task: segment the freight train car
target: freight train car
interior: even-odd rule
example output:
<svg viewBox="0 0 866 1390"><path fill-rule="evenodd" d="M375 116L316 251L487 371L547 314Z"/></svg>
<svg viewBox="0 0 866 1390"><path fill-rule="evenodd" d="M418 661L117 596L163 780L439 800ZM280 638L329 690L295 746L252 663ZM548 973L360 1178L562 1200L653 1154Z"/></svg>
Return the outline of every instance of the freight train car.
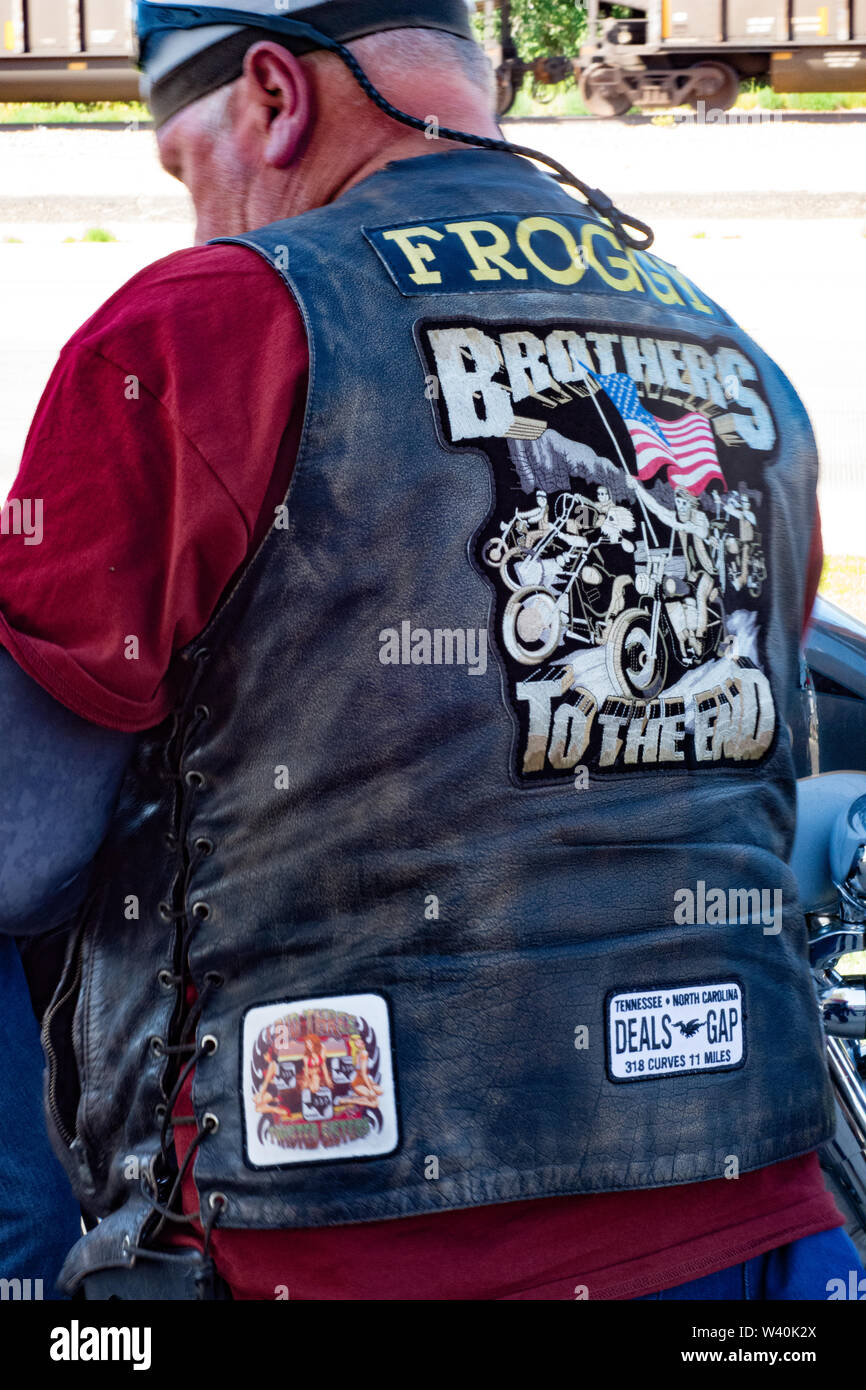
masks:
<svg viewBox="0 0 866 1390"><path fill-rule="evenodd" d="M129 62L132 49L130 0L0 0L0 101L127 100L138 97L138 74Z"/></svg>
<svg viewBox="0 0 866 1390"><path fill-rule="evenodd" d="M587 109L596 116L621 116L632 106L655 108L703 100L707 107L724 108L734 104L742 78L768 78L778 92L866 90L866 0L686 0L631 0L627 17L612 17L610 0L584 0L588 18L586 37L578 55L551 55L526 63L518 58L511 30L509 0L478 0L477 8L491 23L499 10L499 34L485 45L498 71L500 113L506 111L527 72L537 84L555 83L575 74ZM129 62L132 49L130 0L0 0L0 100L129 100L138 96L138 74Z"/></svg>
<svg viewBox="0 0 866 1390"><path fill-rule="evenodd" d="M626 17L613 17L608 0L585 0L588 20L585 40L577 56L553 56L526 63L519 60L512 37L509 0L485 0L481 7L491 22L498 8L501 29L498 40L485 44L499 73L499 107L504 113L527 72L537 84L559 81L573 69L587 109L596 116L620 116L634 106L655 109L703 101L706 109L727 109L737 101L741 79L767 79L777 92L866 91L866 0L715 0L629 0Z"/></svg>

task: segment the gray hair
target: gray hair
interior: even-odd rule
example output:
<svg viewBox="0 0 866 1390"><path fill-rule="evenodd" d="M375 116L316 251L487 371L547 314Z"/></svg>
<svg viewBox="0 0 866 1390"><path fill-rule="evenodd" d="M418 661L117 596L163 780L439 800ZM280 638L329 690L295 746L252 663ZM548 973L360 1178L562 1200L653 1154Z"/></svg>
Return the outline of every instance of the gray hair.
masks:
<svg viewBox="0 0 866 1390"><path fill-rule="evenodd" d="M494 75L490 60L479 44L446 32L421 28L405 28L378 32L352 41L347 45L364 67L375 85L408 70L457 72L462 79L480 90L492 107L494 96Z"/></svg>
<svg viewBox="0 0 866 1390"><path fill-rule="evenodd" d="M377 32L349 42L347 46L354 54L375 86L387 86L389 80L407 72L417 72L422 90L424 73L431 72L456 73L462 82L475 88L492 114L495 100L495 80L492 66L484 50L476 43L446 32L419 28L404 28ZM195 107L216 127L231 124L230 101L240 82L240 78L198 99ZM341 61L321 49L304 56L306 62L337 62Z"/></svg>

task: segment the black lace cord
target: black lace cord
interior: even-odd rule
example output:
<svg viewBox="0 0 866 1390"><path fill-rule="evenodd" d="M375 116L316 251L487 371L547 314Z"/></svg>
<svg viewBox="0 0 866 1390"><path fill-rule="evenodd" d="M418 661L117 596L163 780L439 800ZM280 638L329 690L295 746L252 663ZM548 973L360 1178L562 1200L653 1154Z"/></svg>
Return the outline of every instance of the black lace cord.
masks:
<svg viewBox="0 0 866 1390"><path fill-rule="evenodd" d="M183 730L182 736L178 739L179 716L175 715L175 723L166 743L163 755L164 770L162 774L163 779L182 785L184 781L184 774L181 767L188 743L206 717L204 707L198 704L192 718ZM177 741L177 751L176 762L173 766L171 760L174 750L171 745Z"/></svg>
<svg viewBox="0 0 866 1390"><path fill-rule="evenodd" d="M175 783L177 790L175 808L176 831L167 837L173 849L183 850L193 813L195 796L200 788L200 781L191 781L183 766L188 746L200 725L208 716L208 710L200 704L195 707L192 719L184 726L182 722L182 712L176 715L171 738L177 742L175 767L168 760L164 777ZM169 903L160 903L160 912L166 921L187 921L186 906L192 875L204 853L197 851L184 862L175 876L170 892L172 899L180 901L180 907L174 910ZM189 978L187 950L191 934L182 931L180 942L180 974L172 973L172 982L178 991L181 1013ZM195 656L196 668L186 696L185 707L189 707L207 652L201 649ZM185 798L182 794L184 786L190 792Z"/></svg>
<svg viewBox="0 0 866 1390"><path fill-rule="evenodd" d="M211 1198L209 1215L203 1227L204 1240L203 1249L203 1255L207 1257L213 1232L226 1205L226 1200L223 1194L214 1193Z"/></svg>
<svg viewBox="0 0 866 1390"><path fill-rule="evenodd" d="M179 944L180 950L180 973L169 972L172 984L179 993L183 1004L189 979L188 960L188 948L198 924L196 919L190 928L189 915L186 905L194 872L200 860L207 855L201 850L194 850L183 868L181 878L176 877L172 889L172 894L178 897L181 905L173 909L168 901L160 903L159 910L164 920L183 923ZM191 805L197 786L193 790L185 805L178 831L178 844L184 844L191 819ZM185 1038L182 1032L181 1041Z"/></svg>
<svg viewBox="0 0 866 1390"><path fill-rule="evenodd" d="M187 1213L175 1213L162 1204L146 1189L144 1176L141 1183L142 1193L152 1210L159 1213L162 1220L150 1238L154 1239L161 1230L166 1221L185 1224L199 1219L198 1211ZM209 1214L202 1226L204 1240L202 1251L203 1258L208 1256L212 1234L226 1204L223 1194L214 1194L215 1200L211 1201ZM156 1262L162 1261L168 1263L181 1257L164 1250L152 1250L145 1246L135 1246L135 1258L149 1259ZM198 1135L199 1143L205 1132Z"/></svg>
<svg viewBox="0 0 866 1390"><path fill-rule="evenodd" d="M195 1157L198 1148L206 1136L211 1132L209 1127L198 1127L175 1177L173 1184L165 1203L166 1207L171 1210L173 1203L182 1190L183 1181ZM184 1216L187 1221L197 1219L198 1211ZM157 1236L162 1228L162 1222L155 1231L153 1238Z"/></svg>
<svg viewBox="0 0 866 1390"><path fill-rule="evenodd" d="M177 1194L181 1189L183 1181L201 1143L211 1129L206 1128L198 1128L179 1168L166 1202L162 1204L141 1183L141 1190L151 1208L161 1216L155 1228L149 1234L148 1239L152 1242L158 1239L168 1220L186 1225L199 1218L198 1210L187 1213L173 1211L172 1204Z"/></svg>
<svg viewBox="0 0 866 1390"><path fill-rule="evenodd" d="M172 1212L172 1204L182 1191L182 1183L195 1152L210 1128L198 1128L191 1144L175 1176L168 1196L164 1204L160 1204L154 1195L145 1194L153 1209L159 1213L162 1218L149 1238L155 1241L167 1220L185 1223L198 1217L198 1212ZM180 1044L172 1048L165 1047L165 1051L181 1052L193 1047L193 1054L182 1068L166 1101L160 1133L160 1143L158 1155L165 1162L169 1159L168 1142L168 1129L179 1122L174 1119L173 1111L187 1078L201 1059L211 1053L211 1047L200 1044ZM213 987L211 981L206 981L201 994L190 1014L194 1027L200 1016L209 990Z"/></svg>
<svg viewBox="0 0 866 1390"><path fill-rule="evenodd" d="M182 819L185 805L182 793L184 784L183 761L187 746L205 716L203 706L197 705L192 718L184 727L183 722L183 710L175 711L172 717L172 725L162 753L163 769L159 775L163 780L174 784L174 805L172 809L172 821ZM188 706L201 673L202 661L207 652L198 652L195 659L196 664L185 699L184 708ZM176 850L182 842L182 832L179 826L177 833L167 832L166 841L172 850Z"/></svg>
<svg viewBox="0 0 866 1390"><path fill-rule="evenodd" d="M168 1137L169 1129L179 1123L196 1123L195 1117L176 1121L173 1111L185 1083L195 1066L212 1048L191 1041L214 981L206 978L195 1003L183 1021L178 1042L169 1043L157 1038L160 1053L171 1057L193 1053L182 1066L166 1099L160 1130L158 1155L168 1170L172 1158ZM175 806L177 832L171 837L172 845L183 853L200 781L190 779L183 766L188 745L208 713L204 706L198 704L189 723L183 724L183 711L175 715L165 754L165 777L175 783L180 793ZM160 913L166 921L183 923L178 944L180 972L166 972L170 984L176 991L182 1017L189 978L188 949L199 922L191 919L186 906L193 872L206 852L197 849L186 858L172 885L171 896L181 905L174 909L169 902L160 903ZM184 1224L198 1218L198 1212L177 1212L172 1209L199 1146L211 1128L207 1127L198 1128L173 1180L165 1203L159 1202L156 1187L151 1193L146 1175L142 1175L141 1191L160 1220L147 1237L152 1242L158 1238L168 1221ZM206 652L201 650L195 654L196 669L187 692L185 705L188 709ZM218 1212L212 1207L213 1216L209 1218L206 1229L206 1249ZM183 787L188 789L189 795L182 796Z"/></svg>
<svg viewBox="0 0 866 1390"><path fill-rule="evenodd" d="M181 1041L173 1050L179 1053L192 1050L192 1054L181 1069L165 1102L165 1111L160 1132L160 1153L166 1158L168 1151L168 1130L174 1122L173 1111L186 1080L199 1060L204 1056L209 1055L210 1048L203 1048L201 1044ZM213 986L206 980L202 993L191 1011L186 1027L191 1019L193 1031L201 1015L207 995Z"/></svg>
<svg viewBox="0 0 866 1390"><path fill-rule="evenodd" d="M186 1080L198 1062L211 1051L210 1047L187 1040L189 1034L194 1033L209 994L214 986L213 981L206 979L195 1003L184 1021L179 1042L175 1044L160 1043L160 1051L169 1055L181 1055L192 1050L192 1054L181 1068L166 1099L160 1130L158 1156L167 1167L171 1160L168 1135L169 1130L176 1122L173 1111ZM209 1129L197 1129L196 1134L174 1179L168 1197L163 1205L148 1195L148 1199L161 1218L149 1238L153 1240L157 1239L167 1219L186 1222L198 1213L170 1213L171 1206L182 1189L182 1184L192 1158ZM182 934L181 946L184 965L187 961L188 947L195 930L195 926ZM192 855L184 877L185 890L190 875L200 856ZM174 919L188 919L184 910L177 910L164 914ZM179 976L175 975L176 987L182 986L185 993L187 970Z"/></svg>
<svg viewBox="0 0 866 1390"><path fill-rule="evenodd" d="M437 131L438 138L455 141L474 146L516 154L545 164L556 172L559 181L575 187L598 214L610 222L621 241L636 249L647 250L653 244L654 233L647 224L617 208L610 197L601 190L590 187L553 158L539 151L500 139L439 127ZM424 131L428 129L429 122L412 116L396 107L383 96L372 83L355 57L346 46L333 40L320 44L341 58L365 93L386 115L413 128ZM637 238L629 231L629 226L643 235Z"/></svg>

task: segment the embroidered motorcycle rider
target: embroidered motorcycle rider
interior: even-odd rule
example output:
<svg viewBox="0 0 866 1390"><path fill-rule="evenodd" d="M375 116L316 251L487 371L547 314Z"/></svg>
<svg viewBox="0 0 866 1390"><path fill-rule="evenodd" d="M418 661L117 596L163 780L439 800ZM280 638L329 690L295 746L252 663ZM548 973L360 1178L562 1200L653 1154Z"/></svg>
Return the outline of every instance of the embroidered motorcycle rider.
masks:
<svg viewBox="0 0 866 1390"><path fill-rule="evenodd" d="M726 550L732 557L730 581L736 591L749 587L750 571L760 568L755 564L756 553L761 549L757 529L757 520L747 491L734 489L725 499L723 506L725 514L739 524L739 538L729 537L726 542ZM753 583L759 583L764 574L755 573Z"/></svg>
<svg viewBox="0 0 866 1390"><path fill-rule="evenodd" d="M604 541L620 544L627 553L634 553L634 544L624 536L623 532L634 530L635 521L627 508L615 504L607 487L602 484L597 487L597 497L595 502L576 491L569 493L566 504L568 508L562 540L570 548L586 548L593 542ZM528 550L554 527L549 517L549 497L540 489L536 493L537 507L515 513L515 533ZM598 533L591 541L590 533L594 531Z"/></svg>
<svg viewBox="0 0 866 1390"><path fill-rule="evenodd" d="M600 517L599 526L601 538L612 543L618 543L626 553L633 553L635 549L634 543L623 535L623 532L635 530L635 519L626 507L614 504L609 489L603 483L597 487L597 500L594 505Z"/></svg>
<svg viewBox="0 0 866 1390"><path fill-rule="evenodd" d="M709 619L708 603L714 596L718 581L717 570L707 545L710 537L709 518L693 495L684 487L675 487L673 511L661 504L648 489L641 488L643 504L659 518L672 532L671 556L676 540L685 562L685 579L667 577L665 581L666 591L684 602L669 603L669 613L684 650L694 657L700 657ZM627 485L635 490L640 486L639 480L626 474Z"/></svg>
<svg viewBox="0 0 866 1390"><path fill-rule="evenodd" d="M551 529L552 525L549 516L549 501L547 493L541 490L536 490L536 506L525 511L516 511L514 519L514 532L521 545L529 549Z"/></svg>

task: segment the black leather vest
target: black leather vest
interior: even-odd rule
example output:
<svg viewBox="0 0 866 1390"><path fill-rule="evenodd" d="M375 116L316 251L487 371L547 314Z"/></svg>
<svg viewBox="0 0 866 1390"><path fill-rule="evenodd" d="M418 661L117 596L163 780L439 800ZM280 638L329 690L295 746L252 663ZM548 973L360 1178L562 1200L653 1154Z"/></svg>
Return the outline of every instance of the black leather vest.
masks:
<svg viewBox="0 0 866 1390"><path fill-rule="evenodd" d="M203 1214L229 1227L290 1227L372 1220L522 1198L688 1183L755 1168L816 1147L832 1128L821 1034L804 954L804 923L788 867L795 804L786 705L793 689L816 480L815 446L803 407L783 374L719 307L665 261L620 247L609 227L521 157L472 149L394 162L325 207L237 239L274 264L302 309L311 353L304 436L287 498L264 545L183 659L186 690L173 721L142 738L49 1021L49 1100L58 1146L84 1205L105 1219L71 1254L66 1277L121 1260L145 1228L162 1112L172 1078L195 1057L196 1173ZM200 1001L192 1017L182 996L191 979Z"/></svg>

